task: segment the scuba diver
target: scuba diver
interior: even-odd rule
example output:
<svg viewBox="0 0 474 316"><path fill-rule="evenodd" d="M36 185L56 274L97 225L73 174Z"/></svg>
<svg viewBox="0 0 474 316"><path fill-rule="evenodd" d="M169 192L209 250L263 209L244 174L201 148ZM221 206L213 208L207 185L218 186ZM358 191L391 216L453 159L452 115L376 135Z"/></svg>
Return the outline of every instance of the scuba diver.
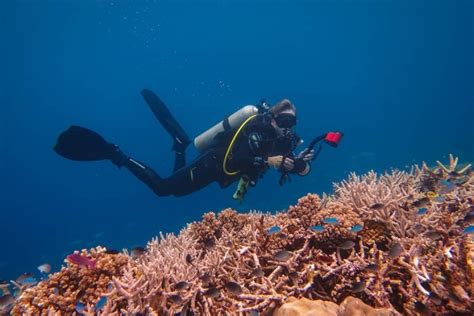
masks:
<svg viewBox="0 0 474 316"><path fill-rule="evenodd" d="M173 139L172 150L176 152L173 173L167 178L162 177L145 164L127 155L115 144L108 142L100 135L93 131L83 127L73 125L59 135L53 151L66 158L78 161L88 161L109 160L119 168L124 167L142 181L158 196L183 196L202 189L214 181L218 182L221 188L225 188L234 182L239 181L233 198L242 201L249 186L254 186L269 168L273 167L281 173L280 185L286 182L290 174L305 176L311 171L311 163L321 151L321 144L315 153L314 146L322 139L335 148L343 136L342 132L330 132L314 139L306 149L295 155L294 150L302 141L294 131L296 123L296 108L289 100L285 99L270 107L263 99L258 106L248 105L223 120L194 139L194 144L199 153L198 157L191 163L186 165L185 150L192 141L160 98L150 90L145 89L141 93L153 113Z"/></svg>

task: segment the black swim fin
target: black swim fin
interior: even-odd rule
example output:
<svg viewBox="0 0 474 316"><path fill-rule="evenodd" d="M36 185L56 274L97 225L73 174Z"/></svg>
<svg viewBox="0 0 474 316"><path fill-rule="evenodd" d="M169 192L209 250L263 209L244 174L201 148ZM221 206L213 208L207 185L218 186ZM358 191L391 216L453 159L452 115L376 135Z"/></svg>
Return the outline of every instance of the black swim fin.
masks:
<svg viewBox="0 0 474 316"><path fill-rule="evenodd" d="M141 90L141 94L152 111L158 120L171 136L173 139L174 144L172 149L178 151L182 151L192 142L184 130L172 115L168 108L160 98L154 93L147 89Z"/></svg>
<svg viewBox="0 0 474 316"><path fill-rule="evenodd" d="M113 159L113 154L117 147L113 144L108 142L99 134L91 130L78 126L72 125L58 136L57 142L53 149L58 154L68 159L79 161L93 161L109 159Z"/></svg>

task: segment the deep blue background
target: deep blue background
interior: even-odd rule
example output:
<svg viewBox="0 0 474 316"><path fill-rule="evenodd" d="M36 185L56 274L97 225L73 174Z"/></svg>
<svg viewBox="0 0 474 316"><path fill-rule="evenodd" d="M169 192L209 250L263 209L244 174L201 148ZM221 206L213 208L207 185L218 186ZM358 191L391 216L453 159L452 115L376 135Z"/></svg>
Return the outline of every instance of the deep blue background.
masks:
<svg viewBox="0 0 474 316"><path fill-rule="evenodd" d="M73 250L99 244L118 249L144 244L159 232L175 232L208 211L232 207L242 211L253 209L272 211L284 209L308 192L330 192L332 183L345 178L350 171L364 172L373 168L378 171L425 161L431 164L452 152L466 161L473 160L474 53L473 1L287 1L77 1L19 1L1 1L0 16L2 37L0 101L1 107L1 224L0 278L12 278L21 272L34 271L39 264L50 261L57 270L64 256ZM244 204L239 205L231 199L234 186L224 191L213 185L198 193L182 198L159 198L131 175L107 162L81 163L64 160L52 151L57 135L71 124L83 125L97 131L120 146L125 152L154 167L163 176L169 174L172 164L171 140L141 99L139 92L144 87L152 89L162 97L192 136L196 135L245 104L257 102L262 97L271 102L287 97L298 107L299 132L306 140L328 130L341 129L347 134L339 149L325 148L309 176L294 179L290 185L278 187L276 173L272 172L248 194Z"/></svg>

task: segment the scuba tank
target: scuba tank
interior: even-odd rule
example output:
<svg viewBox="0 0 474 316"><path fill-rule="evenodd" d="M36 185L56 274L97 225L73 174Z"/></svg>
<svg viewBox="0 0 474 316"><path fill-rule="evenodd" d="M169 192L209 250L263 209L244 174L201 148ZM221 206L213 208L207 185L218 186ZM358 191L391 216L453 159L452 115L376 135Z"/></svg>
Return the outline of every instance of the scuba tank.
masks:
<svg viewBox="0 0 474 316"><path fill-rule="evenodd" d="M253 105L248 105L235 112L218 123L209 129L197 136L194 140L194 144L197 150L201 153L212 147L217 145L220 141L219 136L231 130L235 130L240 126L250 117L259 113L258 107Z"/></svg>

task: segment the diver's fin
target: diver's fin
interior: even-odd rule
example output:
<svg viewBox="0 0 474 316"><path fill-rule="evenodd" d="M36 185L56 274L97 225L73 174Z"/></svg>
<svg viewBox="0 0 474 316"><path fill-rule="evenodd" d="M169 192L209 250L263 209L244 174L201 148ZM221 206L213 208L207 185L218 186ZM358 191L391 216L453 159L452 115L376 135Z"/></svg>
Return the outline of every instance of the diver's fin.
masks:
<svg viewBox="0 0 474 316"><path fill-rule="evenodd" d="M57 142L53 149L58 154L68 159L80 161L94 161L107 159L111 159L115 148L113 144L107 142L102 136L91 130L78 126L72 125L58 136Z"/></svg>
<svg viewBox="0 0 474 316"><path fill-rule="evenodd" d="M141 94L152 111L156 117L162 125L172 137L174 142L173 149L179 151L184 150L191 142L187 134L173 116L167 107L161 99L154 93L147 89L141 90Z"/></svg>

